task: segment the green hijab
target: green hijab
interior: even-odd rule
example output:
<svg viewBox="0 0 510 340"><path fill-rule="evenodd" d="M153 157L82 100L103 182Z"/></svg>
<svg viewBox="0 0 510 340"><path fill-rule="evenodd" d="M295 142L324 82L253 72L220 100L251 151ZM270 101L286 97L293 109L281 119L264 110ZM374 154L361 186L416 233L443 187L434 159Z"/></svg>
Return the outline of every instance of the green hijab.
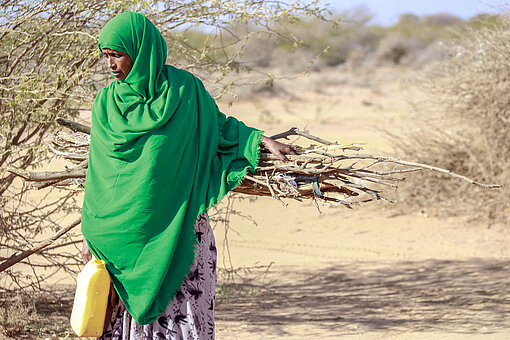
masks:
<svg viewBox="0 0 510 340"><path fill-rule="evenodd" d="M258 161L259 145L263 132L245 126L241 121L221 113L199 79L187 72L165 64L166 56L166 43L157 28L142 14L125 12L111 19L103 28L99 37L99 49L108 48L128 54L133 62L133 68L124 81L116 80L98 93L92 108L92 124L90 150L82 217L82 232L94 256L105 261L117 293L134 319L140 324L152 323L165 309L181 285L194 259L196 238L193 227L197 217L219 201L228 192L240 184L248 170L254 171Z"/></svg>

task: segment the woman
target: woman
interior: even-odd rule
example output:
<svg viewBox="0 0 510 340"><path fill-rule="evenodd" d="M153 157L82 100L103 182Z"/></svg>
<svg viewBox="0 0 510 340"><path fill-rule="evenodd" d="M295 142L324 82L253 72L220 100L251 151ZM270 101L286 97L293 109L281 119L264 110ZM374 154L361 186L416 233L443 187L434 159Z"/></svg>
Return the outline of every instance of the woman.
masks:
<svg viewBox="0 0 510 340"><path fill-rule="evenodd" d="M111 317L106 321L104 339L214 339L213 301L216 278L216 250L206 211L242 181L247 171L254 171L257 164L260 144L285 161L285 154L295 154L293 147L279 143L263 136L261 131L245 126L242 122L221 113L201 82L188 72L166 65L166 43L157 28L142 14L125 12L110 20L100 32L99 45L113 76L117 79L98 93L92 108L92 131L82 219L82 231L91 253L97 258L105 261L116 292L120 298L114 304Z"/></svg>

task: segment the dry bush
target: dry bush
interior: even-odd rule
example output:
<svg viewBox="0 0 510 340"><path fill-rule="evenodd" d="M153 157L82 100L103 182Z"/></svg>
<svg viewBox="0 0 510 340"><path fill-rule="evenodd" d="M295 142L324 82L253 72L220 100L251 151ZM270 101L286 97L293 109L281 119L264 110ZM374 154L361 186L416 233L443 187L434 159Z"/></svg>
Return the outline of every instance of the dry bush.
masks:
<svg viewBox="0 0 510 340"><path fill-rule="evenodd" d="M422 22L427 25L453 26L462 24L464 20L454 15L447 13L435 13L437 14L427 15L423 16L421 19Z"/></svg>
<svg viewBox="0 0 510 340"><path fill-rule="evenodd" d="M271 27L275 21L291 21L303 16L322 17L324 8L313 1L306 3L287 3L276 0L261 1L235 0L215 2L205 2L201 0L173 1L153 1L131 0L119 2L104 0L77 1L72 0L52 1L33 0L23 1L0 0L0 98L0 264L34 245L63 227L65 218L80 212L77 188L66 190L43 188L36 196L30 193L30 187L15 178L11 169L28 170L47 165L50 160L43 140L54 127L56 116L76 117L80 109L89 108L98 88L104 86L108 75L100 57L97 45L97 37L101 28L107 20L116 14L127 9L145 13L162 32L168 43L168 62L202 76L209 88L216 88L216 94L227 91L239 77L226 79L226 75L244 68L239 58L246 43L252 34L273 34ZM75 273L81 262L78 249L80 240L73 236L60 238L58 242L38 253L41 257L23 260L22 264L0 272L0 292L16 290L39 291L45 287L41 284L60 271ZM258 30L245 34L237 34L228 29L234 25L255 26ZM211 34L197 35L195 40L190 39L192 31L206 26ZM289 41L296 40L291 36L287 36Z"/></svg>
<svg viewBox="0 0 510 340"><path fill-rule="evenodd" d="M461 35L460 31L474 29L475 23L471 20L464 20L460 18L449 14L440 13L420 17L413 14L404 14L399 17L399 21L394 25L384 29L384 33L379 40L370 62L377 65L386 64L401 64L407 66L419 66L429 63L442 60L446 54L444 46L457 39Z"/></svg>
<svg viewBox="0 0 510 340"><path fill-rule="evenodd" d="M101 81L91 77L97 70L99 60L95 35L99 28L98 14L105 5L99 1L85 5L74 1L46 2L29 1L23 2L3 0L0 25L0 261L4 261L14 253L34 244L42 235L51 233L60 228L63 216L73 213L76 202L73 191L47 190L37 198L29 195L29 188L21 183L8 171L9 167L29 169L41 166L48 158L42 143L47 133L53 127L55 116L76 117L79 107L90 101L95 88ZM39 288L38 281L53 275L57 270L76 271L78 263L69 252L57 246L42 253L46 261L37 263L23 262L32 266L34 276L23 275L21 268L0 273L0 291L15 287L19 289ZM72 245L72 240L64 237L58 245ZM44 270L51 266L54 270Z"/></svg>
<svg viewBox="0 0 510 340"><path fill-rule="evenodd" d="M510 110L510 16L505 16L497 26L487 26L465 38L461 44L452 49L450 57L442 63L429 68L420 82L428 94L426 101L421 103L415 103L421 126L412 136L401 136L394 145L408 157L412 157L418 161L436 165L487 183L495 183L503 185L503 189L487 191L461 186L434 174L429 174L412 179L401 193L404 201L418 206L431 204L443 212L468 211L492 217L503 217L504 211L510 207Z"/></svg>
<svg viewBox="0 0 510 340"><path fill-rule="evenodd" d="M378 64L410 64L424 48L424 44L419 41L418 39L405 37L397 34L390 34L381 40L377 50L375 53L375 59Z"/></svg>
<svg viewBox="0 0 510 340"><path fill-rule="evenodd" d="M418 52L413 54L411 60L407 61L412 61L412 65L416 67L425 66L430 64L436 62L443 60L449 55L449 51L448 44L441 41L433 43L428 45L423 49Z"/></svg>
<svg viewBox="0 0 510 340"><path fill-rule="evenodd" d="M349 69L361 68L365 63L369 67L385 64L421 65L444 58L444 51L439 42L447 43L457 37L455 30L470 28L476 26L474 20L465 21L457 17L442 13L420 17L410 14L403 14L396 25L385 27L369 24L372 14L362 7L356 7L351 10L328 16L326 20L319 18L296 20L284 23L280 21L269 27L265 33L261 33L260 27L256 25L247 26L236 24L228 28L234 36L246 36L244 51L240 55L243 66L276 69L286 72L318 71L346 63ZM294 39L287 39L290 35Z"/></svg>

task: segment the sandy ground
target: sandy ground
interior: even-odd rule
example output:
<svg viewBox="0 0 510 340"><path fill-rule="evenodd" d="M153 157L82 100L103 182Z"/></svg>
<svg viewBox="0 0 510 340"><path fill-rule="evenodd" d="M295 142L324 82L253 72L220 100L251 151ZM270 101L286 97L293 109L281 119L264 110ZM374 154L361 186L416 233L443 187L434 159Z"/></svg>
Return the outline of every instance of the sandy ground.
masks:
<svg viewBox="0 0 510 340"><path fill-rule="evenodd" d="M510 339L510 229L508 224L497 224L475 220L468 216L439 219L417 211L401 213L384 202L350 209L321 206L321 215L312 203L287 202L287 207L269 197L235 202L235 210L251 218L233 217L229 226L227 240L225 227L217 224L215 231L219 252L219 266L237 268L228 280L222 275L216 307L217 324L216 335L217 339L485 339ZM304 128L321 137L346 143L365 143L366 152L389 154L391 150L384 131L396 131L412 128L413 109L406 100L420 95L404 82L409 73L404 70L379 70L373 73L347 74L332 72L312 75L308 78L281 82L290 92L237 102L231 107L224 103L219 103L225 113L236 116L247 124L265 130L268 135L286 130L292 126ZM73 284L68 278L58 284Z"/></svg>
<svg viewBox="0 0 510 340"><path fill-rule="evenodd" d="M234 268L246 268L238 271L234 281L223 281L225 297L217 302L217 339L323 339L510 339L510 252L509 248L510 232L508 225L498 225L473 220L469 216L440 219L418 212L398 213L383 202L350 210L345 208L321 207L321 215L312 203L286 202L290 205L285 208L278 202L268 197L253 202L243 201L236 204L236 210L253 218L257 225L246 219L233 218L228 231L228 251L224 228L218 226L215 233L225 267L231 262ZM363 142L367 151L385 154L391 152L384 131L408 128L414 113L407 100L420 95L406 85L407 72L381 72L343 77L342 75L316 74L293 87L298 97L268 98L252 102L242 102L225 109L249 124L264 129L269 134L283 131L292 126L308 129L311 133L342 142ZM326 82L319 92L305 91ZM227 290L231 285L238 289L229 295Z"/></svg>
<svg viewBox="0 0 510 340"><path fill-rule="evenodd" d="M258 339L279 338L302 339L337 338L348 339L510 339L510 279L507 272L510 268L508 244L510 236L507 226L473 224L466 218L437 219L415 214L397 215L379 208L366 207L355 210L328 208L319 217L314 206L293 204L284 209L278 202L265 199L256 203L240 202L238 210L249 212L259 225L233 221L228 240L229 250L234 267L259 267L249 271L240 271L235 283L249 283L246 288L218 302L217 317L217 339ZM218 243L225 249L223 232L216 232Z"/></svg>

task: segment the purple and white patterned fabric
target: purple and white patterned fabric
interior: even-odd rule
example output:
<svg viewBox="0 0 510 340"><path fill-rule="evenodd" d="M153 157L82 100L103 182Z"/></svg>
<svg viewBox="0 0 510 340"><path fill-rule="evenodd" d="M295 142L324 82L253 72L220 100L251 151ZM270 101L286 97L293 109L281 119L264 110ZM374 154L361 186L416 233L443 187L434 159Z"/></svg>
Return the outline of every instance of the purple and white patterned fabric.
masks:
<svg viewBox="0 0 510 340"><path fill-rule="evenodd" d="M214 339L214 302L216 282L216 270L217 252L213 232L206 214L202 214L197 220L194 226L198 241L195 259L185 280L181 286L179 291L165 310L154 323L147 325L139 325L131 316L120 299L113 307L112 315L104 333L98 340L197 340Z"/></svg>

